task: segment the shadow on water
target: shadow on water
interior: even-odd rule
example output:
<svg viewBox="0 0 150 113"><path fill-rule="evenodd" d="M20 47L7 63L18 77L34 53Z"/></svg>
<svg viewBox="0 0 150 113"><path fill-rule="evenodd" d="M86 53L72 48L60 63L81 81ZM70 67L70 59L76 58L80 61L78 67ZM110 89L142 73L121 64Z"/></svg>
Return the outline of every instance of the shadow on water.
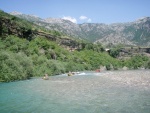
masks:
<svg viewBox="0 0 150 113"><path fill-rule="evenodd" d="M108 71L99 73L91 72L83 72L73 76L69 77L65 74L58 76L53 76L48 80L43 80L40 78L34 78L29 80L7 83L0 83L0 112L4 113L11 112L18 113L16 112L29 113L149 113L150 109L150 70L140 70L136 71Z"/></svg>

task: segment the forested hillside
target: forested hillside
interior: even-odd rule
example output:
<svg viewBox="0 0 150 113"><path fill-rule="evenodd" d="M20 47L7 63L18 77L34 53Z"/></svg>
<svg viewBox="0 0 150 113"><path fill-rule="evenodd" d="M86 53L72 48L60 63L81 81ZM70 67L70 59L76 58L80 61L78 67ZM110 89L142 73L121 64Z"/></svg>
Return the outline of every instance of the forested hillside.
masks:
<svg viewBox="0 0 150 113"><path fill-rule="evenodd" d="M50 31L46 29L29 22L8 14L0 10L0 81L4 81L7 82L11 81L27 79L31 77L38 76L43 76L46 72L50 76L56 75L72 71L94 70L102 66L106 66L106 70L114 69L118 69L126 66L131 69L136 69L140 67L150 68L150 61L148 57L144 56L136 56L128 60L119 60L109 55L104 49L101 44L95 44L87 42L83 40L76 40L55 31Z"/></svg>

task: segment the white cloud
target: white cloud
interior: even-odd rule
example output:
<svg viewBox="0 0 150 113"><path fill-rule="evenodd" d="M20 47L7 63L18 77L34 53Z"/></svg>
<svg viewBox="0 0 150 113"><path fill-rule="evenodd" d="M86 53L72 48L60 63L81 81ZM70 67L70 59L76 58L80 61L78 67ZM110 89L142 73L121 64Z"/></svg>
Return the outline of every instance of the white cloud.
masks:
<svg viewBox="0 0 150 113"><path fill-rule="evenodd" d="M85 16L80 16L79 19L82 20L86 20L88 18Z"/></svg>
<svg viewBox="0 0 150 113"><path fill-rule="evenodd" d="M74 23L78 23L77 22L76 18L68 16L64 16L62 19L68 20Z"/></svg>
<svg viewBox="0 0 150 113"><path fill-rule="evenodd" d="M86 17L88 16L83 16L83 15L79 17L79 21L80 20L83 22L91 22L92 21L91 18Z"/></svg>
<svg viewBox="0 0 150 113"><path fill-rule="evenodd" d="M86 21L88 22L91 22L92 20L90 18Z"/></svg>

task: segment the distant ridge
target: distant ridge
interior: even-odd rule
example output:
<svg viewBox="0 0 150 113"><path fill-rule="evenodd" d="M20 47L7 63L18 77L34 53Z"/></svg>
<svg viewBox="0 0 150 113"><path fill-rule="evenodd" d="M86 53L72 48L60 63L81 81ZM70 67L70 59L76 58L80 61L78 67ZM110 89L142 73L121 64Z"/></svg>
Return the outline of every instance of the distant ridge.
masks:
<svg viewBox="0 0 150 113"><path fill-rule="evenodd" d="M143 17L136 20L132 22L122 23L107 24L99 23L89 23L77 24L70 22L72 21L62 19L60 18L50 18L44 19L30 15L23 14L21 13L13 12L9 14L11 14L23 19L25 19L36 24L44 27L51 30L55 30L63 33L69 36L71 36L77 38L81 38L86 39L92 42L99 42L103 44L104 45L109 45L114 44L112 45L121 44L126 45L145 46L150 46L150 17Z"/></svg>

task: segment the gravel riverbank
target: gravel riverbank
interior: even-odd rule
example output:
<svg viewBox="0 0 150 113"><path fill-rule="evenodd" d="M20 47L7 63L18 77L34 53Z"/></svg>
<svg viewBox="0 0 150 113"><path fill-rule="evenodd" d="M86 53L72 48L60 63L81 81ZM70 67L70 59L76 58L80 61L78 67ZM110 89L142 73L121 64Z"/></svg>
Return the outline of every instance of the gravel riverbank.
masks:
<svg viewBox="0 0 150 113"><path fill-rule="evenodd" d="M150 90L150 70L127 70L125 71L117 71L107 72L107 75L106 73L104 77L103 75L103 77L111 80L119 84L121 84L131 86L135 86L142 87L146 89L148 89L149 88Z"/></svg>

